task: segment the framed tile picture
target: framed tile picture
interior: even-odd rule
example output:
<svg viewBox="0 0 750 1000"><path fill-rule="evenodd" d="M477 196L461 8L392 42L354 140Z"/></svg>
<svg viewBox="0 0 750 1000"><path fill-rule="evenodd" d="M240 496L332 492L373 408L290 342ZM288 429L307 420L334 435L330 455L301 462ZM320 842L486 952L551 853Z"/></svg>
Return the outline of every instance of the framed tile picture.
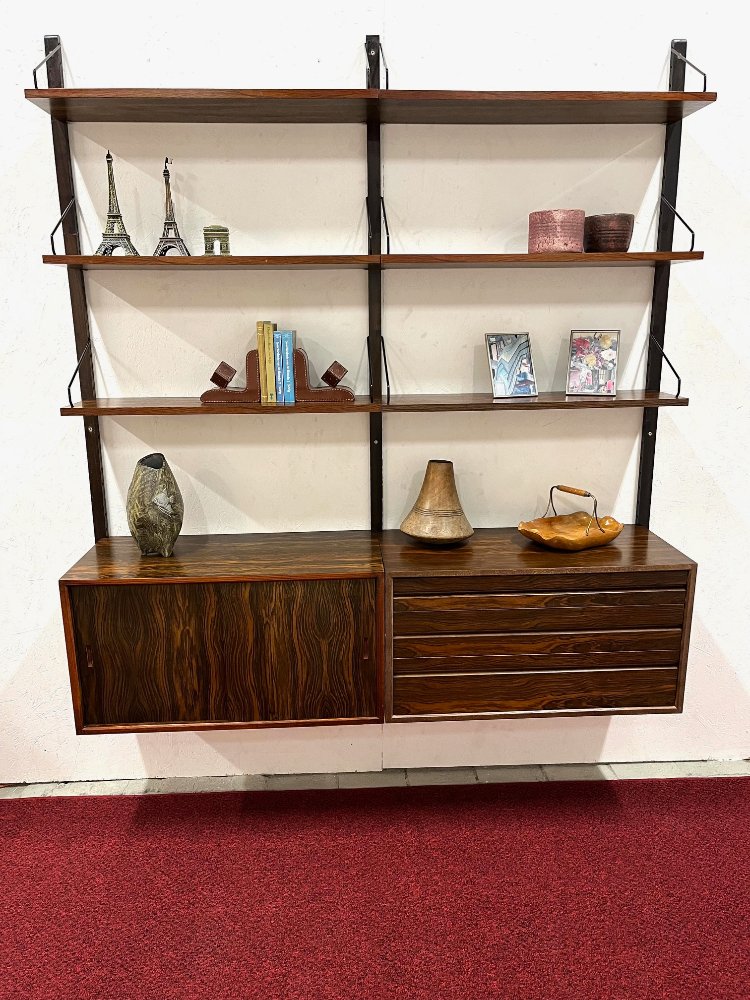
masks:
<svg viewBox="0 0 750 1000"><path fill-rule="evenodd" d="M530 337L528 333L499 333L485 335L492 387L493 398L497 399L518 396L534 396L538 395L531 350Z"/></svg>
<svg viewBox="0 0 750 1000"><path fill-rule="evenodd" d="M590 330L571 330L568 376L566 393L571 394L614 396L616 392L616 376L619 347L619 330L594 331Z"/></svg>

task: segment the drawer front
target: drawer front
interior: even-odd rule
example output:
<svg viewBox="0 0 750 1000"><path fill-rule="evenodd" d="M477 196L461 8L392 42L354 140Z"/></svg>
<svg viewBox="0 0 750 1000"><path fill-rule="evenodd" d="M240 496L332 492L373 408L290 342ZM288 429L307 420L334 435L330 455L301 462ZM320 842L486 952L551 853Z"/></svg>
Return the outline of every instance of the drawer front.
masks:
<svg viewBox="0 0 750 1000"><path fill-rule="evenodd" d="M450 576L440 577L405 577L394 578L394 596L411 595L447 595L463 593L523 593L548 592L636 590L677 588L684 589L688 586L688 572L680 570L663 571L630 571L603 573L543 573L473 577Z"/></svg>
<svg viewBox="0 0 750 1000"><path fill-rule="evenodd" d="M678 671L674 666L628 670L601 670L465 675L423 676L399 676L394 679L393 717L402 717L598 709L645 708L670 708L676 704Z"/></svg>
<svg viewBox="0 0 750 1000"><path fill-rule="evenodd" d="M630 668L643 666L645 657L649 666L678 666L679 649L650 649L646 652L624 649L617 651L604 652L552 653L502 653L494 655L482 655L464 656L447 654L438 656L397 658L393 660L394 675L462 673L578 670L588 668Z"/></svg>
<svg viewBox="0 0 750 1000"><path fill-rule="evenodd" d="M392 631L392 717L400 719L554 711L667 710L676 708L688 602L688 572L671 570L641 572L525 574L517 576L402 578L394 580Z"/></svg>
<svg viewBox="0 0 750 1000"><path fill-rule="evenodd" d="M473 633L521 632L531 630L546 632L561 630L568 631L632 628L665 628L682 626L684 614L684 591L682 604L653 604L593 607L556 607L461 610L408 611L394 614L394 635L398 636Z"/></svg>
<svg viewBox="0 0 750 1000"><path fill-rule="evenodd" d="M393 659L423 657L460 656L464 657L527 654L563 654L625 652L647 653L653 650L667 650L679 656L682 634L682 629L645 629L637 630L569 632L552 633L534 632L499 634L432 635L395 637L393 643Z"/></svg>

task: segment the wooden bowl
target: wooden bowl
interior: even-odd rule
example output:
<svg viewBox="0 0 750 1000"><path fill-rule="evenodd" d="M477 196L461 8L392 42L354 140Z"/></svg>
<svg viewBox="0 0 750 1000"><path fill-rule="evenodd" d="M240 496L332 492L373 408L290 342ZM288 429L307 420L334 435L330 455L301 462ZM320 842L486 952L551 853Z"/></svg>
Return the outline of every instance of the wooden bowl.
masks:
<svg viewBox="0 0 750 1000"><path fill-rule="evenodd" d="M622 213L586 216L584 230L584 248L586 252L628 252L632 236L634 224L634 215Z"/></svg>

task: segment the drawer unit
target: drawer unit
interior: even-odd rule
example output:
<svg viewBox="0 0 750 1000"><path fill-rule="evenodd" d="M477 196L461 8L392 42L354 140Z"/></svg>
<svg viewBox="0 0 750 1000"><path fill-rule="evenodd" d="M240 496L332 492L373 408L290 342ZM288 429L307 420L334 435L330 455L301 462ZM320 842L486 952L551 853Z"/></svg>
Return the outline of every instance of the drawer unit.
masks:
<svg viewBox="0 0 750 1000"><path fill-rule="evenodd" d="M626 545L574 554L547 552L500 529L478 533L485 558L471 567L483 572L445 574L473 563L469 549L426 553L422 558L415 547L391 537L383 546L387 585L387 717L395 721L557 713L665 712L681 710L696 565L644 529L625 529ZM659 556L660 565L628 565L623 558L635 537ZM442 570L441 575L415 575L420 562L433 573ZM400 563L409 565L410 575L395 575ZM492 572L492 543L494 541L496 572ZM514 558L519 572L508 572ZM528 573L529 561L537 568Z"/></svg>

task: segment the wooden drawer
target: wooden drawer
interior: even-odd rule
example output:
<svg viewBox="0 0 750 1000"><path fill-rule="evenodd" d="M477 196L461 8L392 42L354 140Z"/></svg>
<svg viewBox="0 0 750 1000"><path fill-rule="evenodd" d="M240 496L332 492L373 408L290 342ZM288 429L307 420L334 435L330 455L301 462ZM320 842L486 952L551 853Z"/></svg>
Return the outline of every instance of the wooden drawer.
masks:
<svg viewBox="0 0 750 1000"><path fill-rule="evenodd" d="M412 599L423 602L419 610L398 611L397 606L407 598L398 598L394 601L393 634L397 636L469 632L514 632L537 628L546 633L560 628L564 631L609 628L676 628L682 625L685 606L685 590L666 590L669 600L663 603L659 600L659 591L618 591L602 594L570 594L530 595L524 605L513 606L510 601L520 599L507 594L492 594L491 600L475 594L458 598L425 597ZM609 598L610 602L594 603L593 597ZM431 601L443 606L428 608Z"/></svg>
<svg viewBox="0 0 750 1000"><path fill-rule="evenodd" d="M406 657L394 659L393 664L394 675L461 673L498 672L579 670L587 668L630 668L644 665L645 652L624 649L617 651L604 652L522 653L501 653L493 655L475 655L471 656L449 655L422 657ZM679 649L649 649L647 653L648 666L676 666L679 661Z"/></svg>
<svg viewBox="0 0 750 1000"><path fill-rule="evenodd" d="M410 595L447 595L463 593L531 593L543 591L563 592L664 589L674 588L685 589L688 583L688 572L681 570L645 571L619 571L603 573L554 573L504 574L481 576L401 577L393 580L393 596Z"/></svg>
<svg viewBox="0 0 750 1000"><path fill-rule="evenodd" d="M657 667L629 670L596 670L553 672L547 671L486 674L398 676L394 678L393 701L393 717L412 718L416 716L477 715L496 713L531 713L549 711L638 708L674 708L676 704L678 671L676 667Z"/></svg>
<svg viewBox="0 0 750 1000"><path fill-rule="evenodd" d="M609 631L589 631L550 633L533 631L516 633L412 636L396 637L393 641L393 655L395 659L440 656L459 656L463 657L528 654L564 654L624 652L637 652L643 655L653 650L667 650L679 656L683 631L677 628Z"/></svg>

